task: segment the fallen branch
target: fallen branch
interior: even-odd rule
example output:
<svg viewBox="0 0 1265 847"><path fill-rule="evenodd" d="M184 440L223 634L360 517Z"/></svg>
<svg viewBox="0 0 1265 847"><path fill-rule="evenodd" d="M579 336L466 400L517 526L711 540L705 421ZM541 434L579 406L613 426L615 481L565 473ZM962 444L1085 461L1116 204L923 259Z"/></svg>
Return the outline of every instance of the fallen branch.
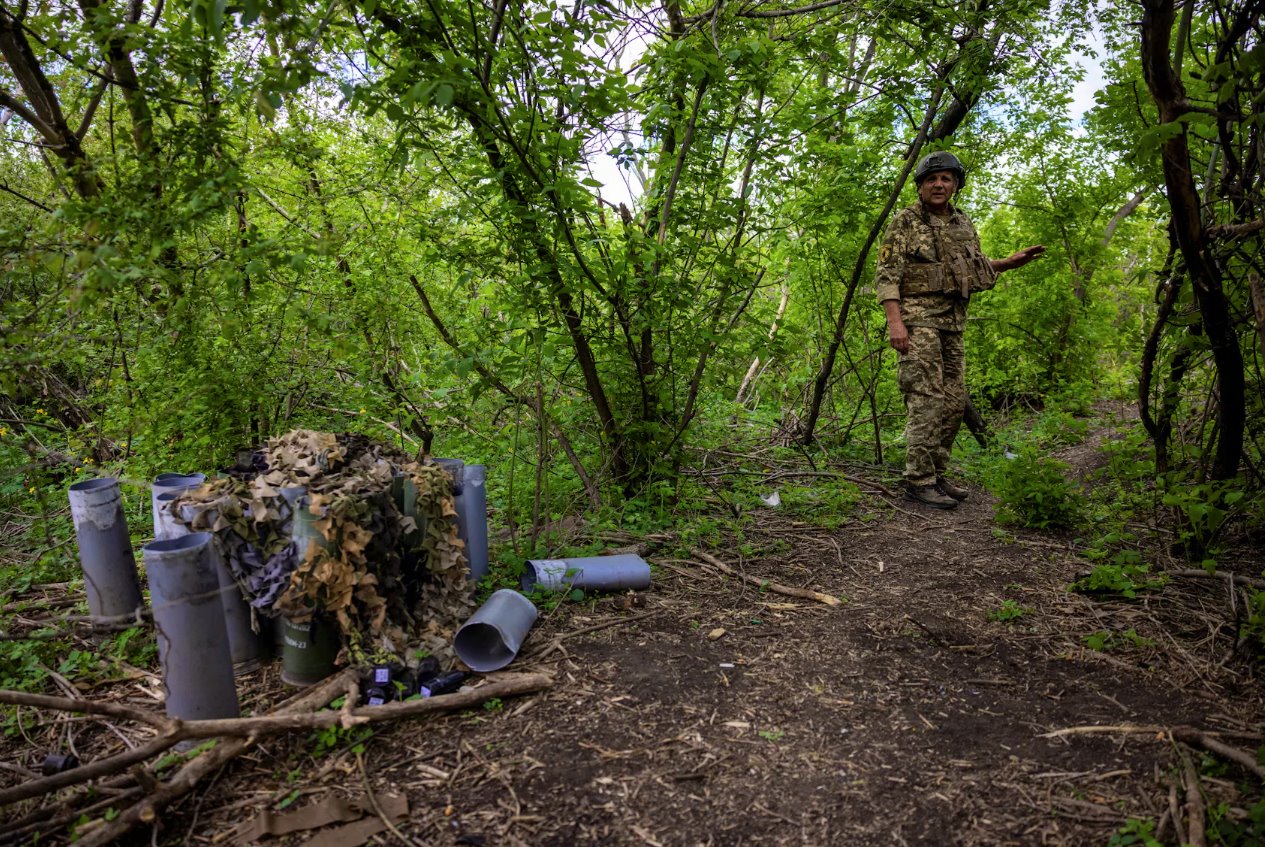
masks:
<svg viewBox="0 0 1265 847"><path fill-rule="evenodd" d="M1206 847L1206 812L1198 774L1189 756L1182 749L1181 755L1184 782L1188 831L1186 843L1193 847Z"/></svg>
<svg viewBox="0 0 1265 847"><path fill-rule="evenodd" d="M62 698L16 691L0 690L0 703L50 710L119 718L146 724L159 730L159 734L143 746L48 777L25 783L0 791L0 806L37 796L95 778L119 772L166 751L189 736L182 733L180 729L200 722L184 723L147 710L114 703L77 698ZM282 706L279 712L309 702L309 698L323 699L315 709L337 696L337 692L325 696L324 689L336 680L341 688L356 682L356 675L349 671L331 678L330 682L302 694Z"/></svg>
<svg viewBox="0 0 1265 847"><path fill-rule="evenodd" d="M1070 727L1049 732L1038 736L1042 738L1055 738L1076 735L1103 734L1148 734L1164 739L1168 738L1197 747L1236 763L1265 780L1265 767L1260 764L1252 753L1231 746L1219 740L1216 736L1226 734L1260 742L1260 736L1238 733L1225 733L1209 732L1186 726L1168 728L1155 725L1127 725L1091 725Z"/></svg>
<svg viewBox="0 0 1265 847"><path fill-rule="evenodd" d="M1180 569L1165 571L1170 576L1175 577L1198 578L1214 578L1232 581L1237 584L1250 586L1258 589L1265 590L1265 579L1260 579L1234 574L1224 571L1209 572L1202 569Z"/></svg>
<svg viewBox="0 0 1265 847"><path fill-rule="evenodd" d="M1172 730L1172 735L1175 740L1199 747L1209 752L1236 763L1253 773L1260 779L1265 780L1265 767L1258 762L1254 754L1237 748L1232 747L1204 732L1190 727L1180 727Z"/></svg>
<svg viewBox="0 0 1265 847"><path fill-rule="evenodd" d="M76 698L56 697L12 690L0 690L0 704L31 707L39 709L105 716L129 720L149 725L161 731L169 729L171 721L162 715L147 710L111 702Z"/></svg>
<svg viewBox="0 0 1265 847"><path fill-rule="evenodd" d="M362 752L356 752L355 757L365 788L366 796L379 820L400 842L411 847L423 847L420 843L405 835L396 825L391 816L385 811L375 795L370 778L364 764Z"/></svg>
<svg viewBox="0 0 1265 847"><path fill-rule="evenodd" d="M787 586L738 572L738 571L702 550L692 549L691 554L701 563L748 582L761 588L781 595L814 600L833 607L841 605L843 601L836 597L811 590Z"/></svg>
<svg viewBox="0 0 1265 847"><path fill-rule="evenodd" d="M1165 728L1155 725L1085 725L1060 729L1039 735L1038 738L1054 738L1074 735L1093 734L1151 734L1156 735L1166 733Z"/></svg>
<svg viewBox="0 0 1265 847"><path fill-rule="evenodd" d="M1169 780L1168 807L1168 813L1173 823L1178 845L1190 843L1187 834L1187 828L1183 825L1178 798L1178 787L1176 779Z"/></svg>
<svg viewBox="0 0 1265 847"><path fill-rule="evenodd" d="M338 726L345 727L441 713L481 704L487 700L530 693L550 687L553 676L537 673L526 674L507 674L484 685L451 694L422 699L388 703L378 706L354 708L349 711L328 711L299 714L280 714L260 717L180 722L173 732L182 739L226 737L257 737L299 730L311 730Z"/></svg>
<svg viewBox="0 0 1265 847"><path fill-rule="evenodd" d="M185 740L231 737L258 737L298 730L320 729L335 726L346 727L443 712L481 703L488 699L534 692L550 686L553 678L545 674L504 674L484 685L459 692L430 698L389 703L378 706L295 714L291 710L255 717L198 720L162 719L160 739L167 739L174 743ZM44 708L81 713L105 713L153 723L156 716L143 710L92 701L67 698L39 697ZM0 691L0 702L13 702L38 697L20 692ZM347 693L354 680L342 681L338 691L326 700Z"/></svg>
<svg viewBox="0 0 1265 847"><path fill-rule="evenodd" d="M134 627L147 625L152 622L152 611L138 609L133 613L115 616L65 615L56 617L26 618L20 619L22 623L41 628L37 631L30 631L19 633L0 631L0 641L12 642L27 641L47 641L78 636L83 630L95 635L102 635L126 631Z"/></svg>
<svg viewBox="0 0 1265 847"><path fill-rule="evenodd" d="M132 785L80 807L70 800L57 807L39 809L15 821L6 821L7 830L0 832L0 844L28 843L37 832L42 840L49 841L51 835L85 816L103 812L143 793L144 789L139 785ZM96 787L84 788L85 793L75 800L91 799L98 796Z"/></svg>
<svg viewBox="0 0 1265 847"><path fill-rule="evenodd" d="M46 777L25 782L0 791L0 807L22 800L44 795L57 790L104 776L120 772L134 765L145 761L164 752L177 744L180 739L161 734L146 744L117 755L97 760L82 766Z"/></svg>

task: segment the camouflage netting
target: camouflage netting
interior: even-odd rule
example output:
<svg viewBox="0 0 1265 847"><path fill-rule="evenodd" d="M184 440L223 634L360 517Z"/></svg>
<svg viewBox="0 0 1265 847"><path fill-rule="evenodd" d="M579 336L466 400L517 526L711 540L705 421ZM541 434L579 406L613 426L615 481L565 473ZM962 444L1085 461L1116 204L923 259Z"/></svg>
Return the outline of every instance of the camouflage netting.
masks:
<svg viewBox="0 0 1265 847"><path fill-rule="evenodd" d="M472 609L466 564L457 532L451 479L441 466L416 462L399 451L358 435L297 430L271 440L255 459L258 471L213 480L185 493L172 504L172 514L191 530L213 532L218 549L252 606L261 613L302 622L319 613L337 621L344 634L354 663L391 657L403 660L408 648L419 647L442 659L450 659L452 635Z"/></svg>

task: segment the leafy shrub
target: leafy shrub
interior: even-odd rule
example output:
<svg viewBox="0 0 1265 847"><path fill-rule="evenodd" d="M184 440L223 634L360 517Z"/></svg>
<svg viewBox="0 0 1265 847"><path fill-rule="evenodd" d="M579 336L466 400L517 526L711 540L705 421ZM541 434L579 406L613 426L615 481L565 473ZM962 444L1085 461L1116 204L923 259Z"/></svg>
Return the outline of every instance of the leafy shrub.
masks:
<svg viewBox="0 0 1265 847"><path fill-rule="evenodd" d="M1164 585L1164 578L1152 576L1148 565L1142 561L1141 552L1125 545L1135 542L1136 538L1133 534L1125 532L1114 532L1103 535L1081 553L1085 558L1098 563L1090 573L1075 581L1071 586L1072 590L1088 593L1115 594L1131 599L1135 598L1139 591L1151 590Z"/></svg>
<svg viewBox="0 0 1265 847"><path fill-rule="evenodd" d="M998 608L991 610L987 613L988 619L993 621L1007 623L1014 621L1034 612L1034 608L1021 606L1015 600L1007 599Z"/></svg>
<svg viewBox="0 0 1265 847"><path fill-rule="evenodd" d="M1241 489L1223 483L1183 484L1162 478L1158 481L1163 491L1163 504L1172 508L1181 516L1179 543L1191 559L1202 559L1216 556L1218 542L1236 506L1245 496ZM1215 561L1204 561L1205 566L1215 568Z"/></svg>
<svg viewBox="0 0 1265 847"><path fill-rule="evenodd" d="M1145 565L1114 562L1097 565L1088 575L1077 580L1071 588L1086 593L1115 594L1131 599L1136 598L1139 591L1156 589L1163 584L1163 579L1149 576L1149 568Z"/></svg>
<svg viewBox="0 0 1265 847"><path fill-rule="evenodd" d="M1063 475L1067 464L1038 455L1027 449L1022 449L1014 458L1001 461L993 473L990 486L1000 502L998 517L999 522L1017 524L1031 528L1065 528L1074 526L1081 518L1080 495L1077 487Z"/></svg>
<svg viewBox="0 0 1265 847"><path fill-rule="evenodd" d="M1137 819L1129 819L1125 826L1112 835L1107 847L1163 847L1163 842L1158 841L1154 836L1154 822Z"/></svg>
<svg viewBox="0 0 1265 847"><path fill-rule="evenodd" d="M1100 474L1102 478L1119 482L1149 482L1155 477L1154 448L1145 429L1134 422L1128 422L1103 439L1098 450L1106 457L1107 463Z"/></svg>
<svg viewBox="0 0 1265 847"><path fill-rule="evenodd" d="M1075 417L1072 413L1059 409L1050 409L1041 414L1033 426L1030 434L1037 444L1063 446L1076 444L1084 440L1089 431L1089 424L1087 420Z"/></svg>

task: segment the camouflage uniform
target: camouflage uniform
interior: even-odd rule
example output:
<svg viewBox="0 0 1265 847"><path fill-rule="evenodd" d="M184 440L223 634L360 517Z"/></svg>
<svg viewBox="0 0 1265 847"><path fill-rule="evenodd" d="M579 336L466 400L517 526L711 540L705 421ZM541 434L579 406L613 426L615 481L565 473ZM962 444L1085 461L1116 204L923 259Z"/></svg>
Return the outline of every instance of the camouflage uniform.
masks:
<svg viewBox="0 0 1265 847"><path fill-rule="evenodd" d="M878 301L899 300L902 319L909 332L909 348L899 359L899 384L907 405L905 481L914 486L934 485L938 476L944 476L965 406L963 333L970 294L994 287L997 276L980 247L978 234L968 216L950 205L950 212L945 218L927 212L919 201L898 212L887 230L879 255L875 284Z"/></svg>

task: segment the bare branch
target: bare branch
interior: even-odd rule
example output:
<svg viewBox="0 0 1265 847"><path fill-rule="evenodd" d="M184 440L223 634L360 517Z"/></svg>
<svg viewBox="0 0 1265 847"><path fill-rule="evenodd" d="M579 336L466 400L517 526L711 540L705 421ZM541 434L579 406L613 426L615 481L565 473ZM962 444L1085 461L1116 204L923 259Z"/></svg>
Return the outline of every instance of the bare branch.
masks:
<svg viewBox="0 0 1265 847"><path fill-rule="evenodd" d="M8 109L21 118L43 135L47 141L55 136L53 129L38 116L4 89L0 87L0 105Z"/></svg>
<svg viewBox="0 0 1265 847"><path fill-rule="evenodd" d="M53 212L52 208L12 188L5 183L0 182L0 190L10 194L46 212Z"/></svg>
<svg viewBox="0 0 1265 847"><path fill-rule="evenodd" d="M1115 231L1121 222L1135 211L1150 192L1150 187L1137 192L1116 212L1106 227L1102 241L1103 246L1108 245L1112 239Z"/></svg>
<svg viewBox="0 0 1265 847"><path fill-rule="evenodd" d="M1248 235L1265 230L1265 220L1256 220L1243 223L1216 225L1208 227L1206 231L1207 236L1212 239L1230 239L1241 238Z"/></svg>

